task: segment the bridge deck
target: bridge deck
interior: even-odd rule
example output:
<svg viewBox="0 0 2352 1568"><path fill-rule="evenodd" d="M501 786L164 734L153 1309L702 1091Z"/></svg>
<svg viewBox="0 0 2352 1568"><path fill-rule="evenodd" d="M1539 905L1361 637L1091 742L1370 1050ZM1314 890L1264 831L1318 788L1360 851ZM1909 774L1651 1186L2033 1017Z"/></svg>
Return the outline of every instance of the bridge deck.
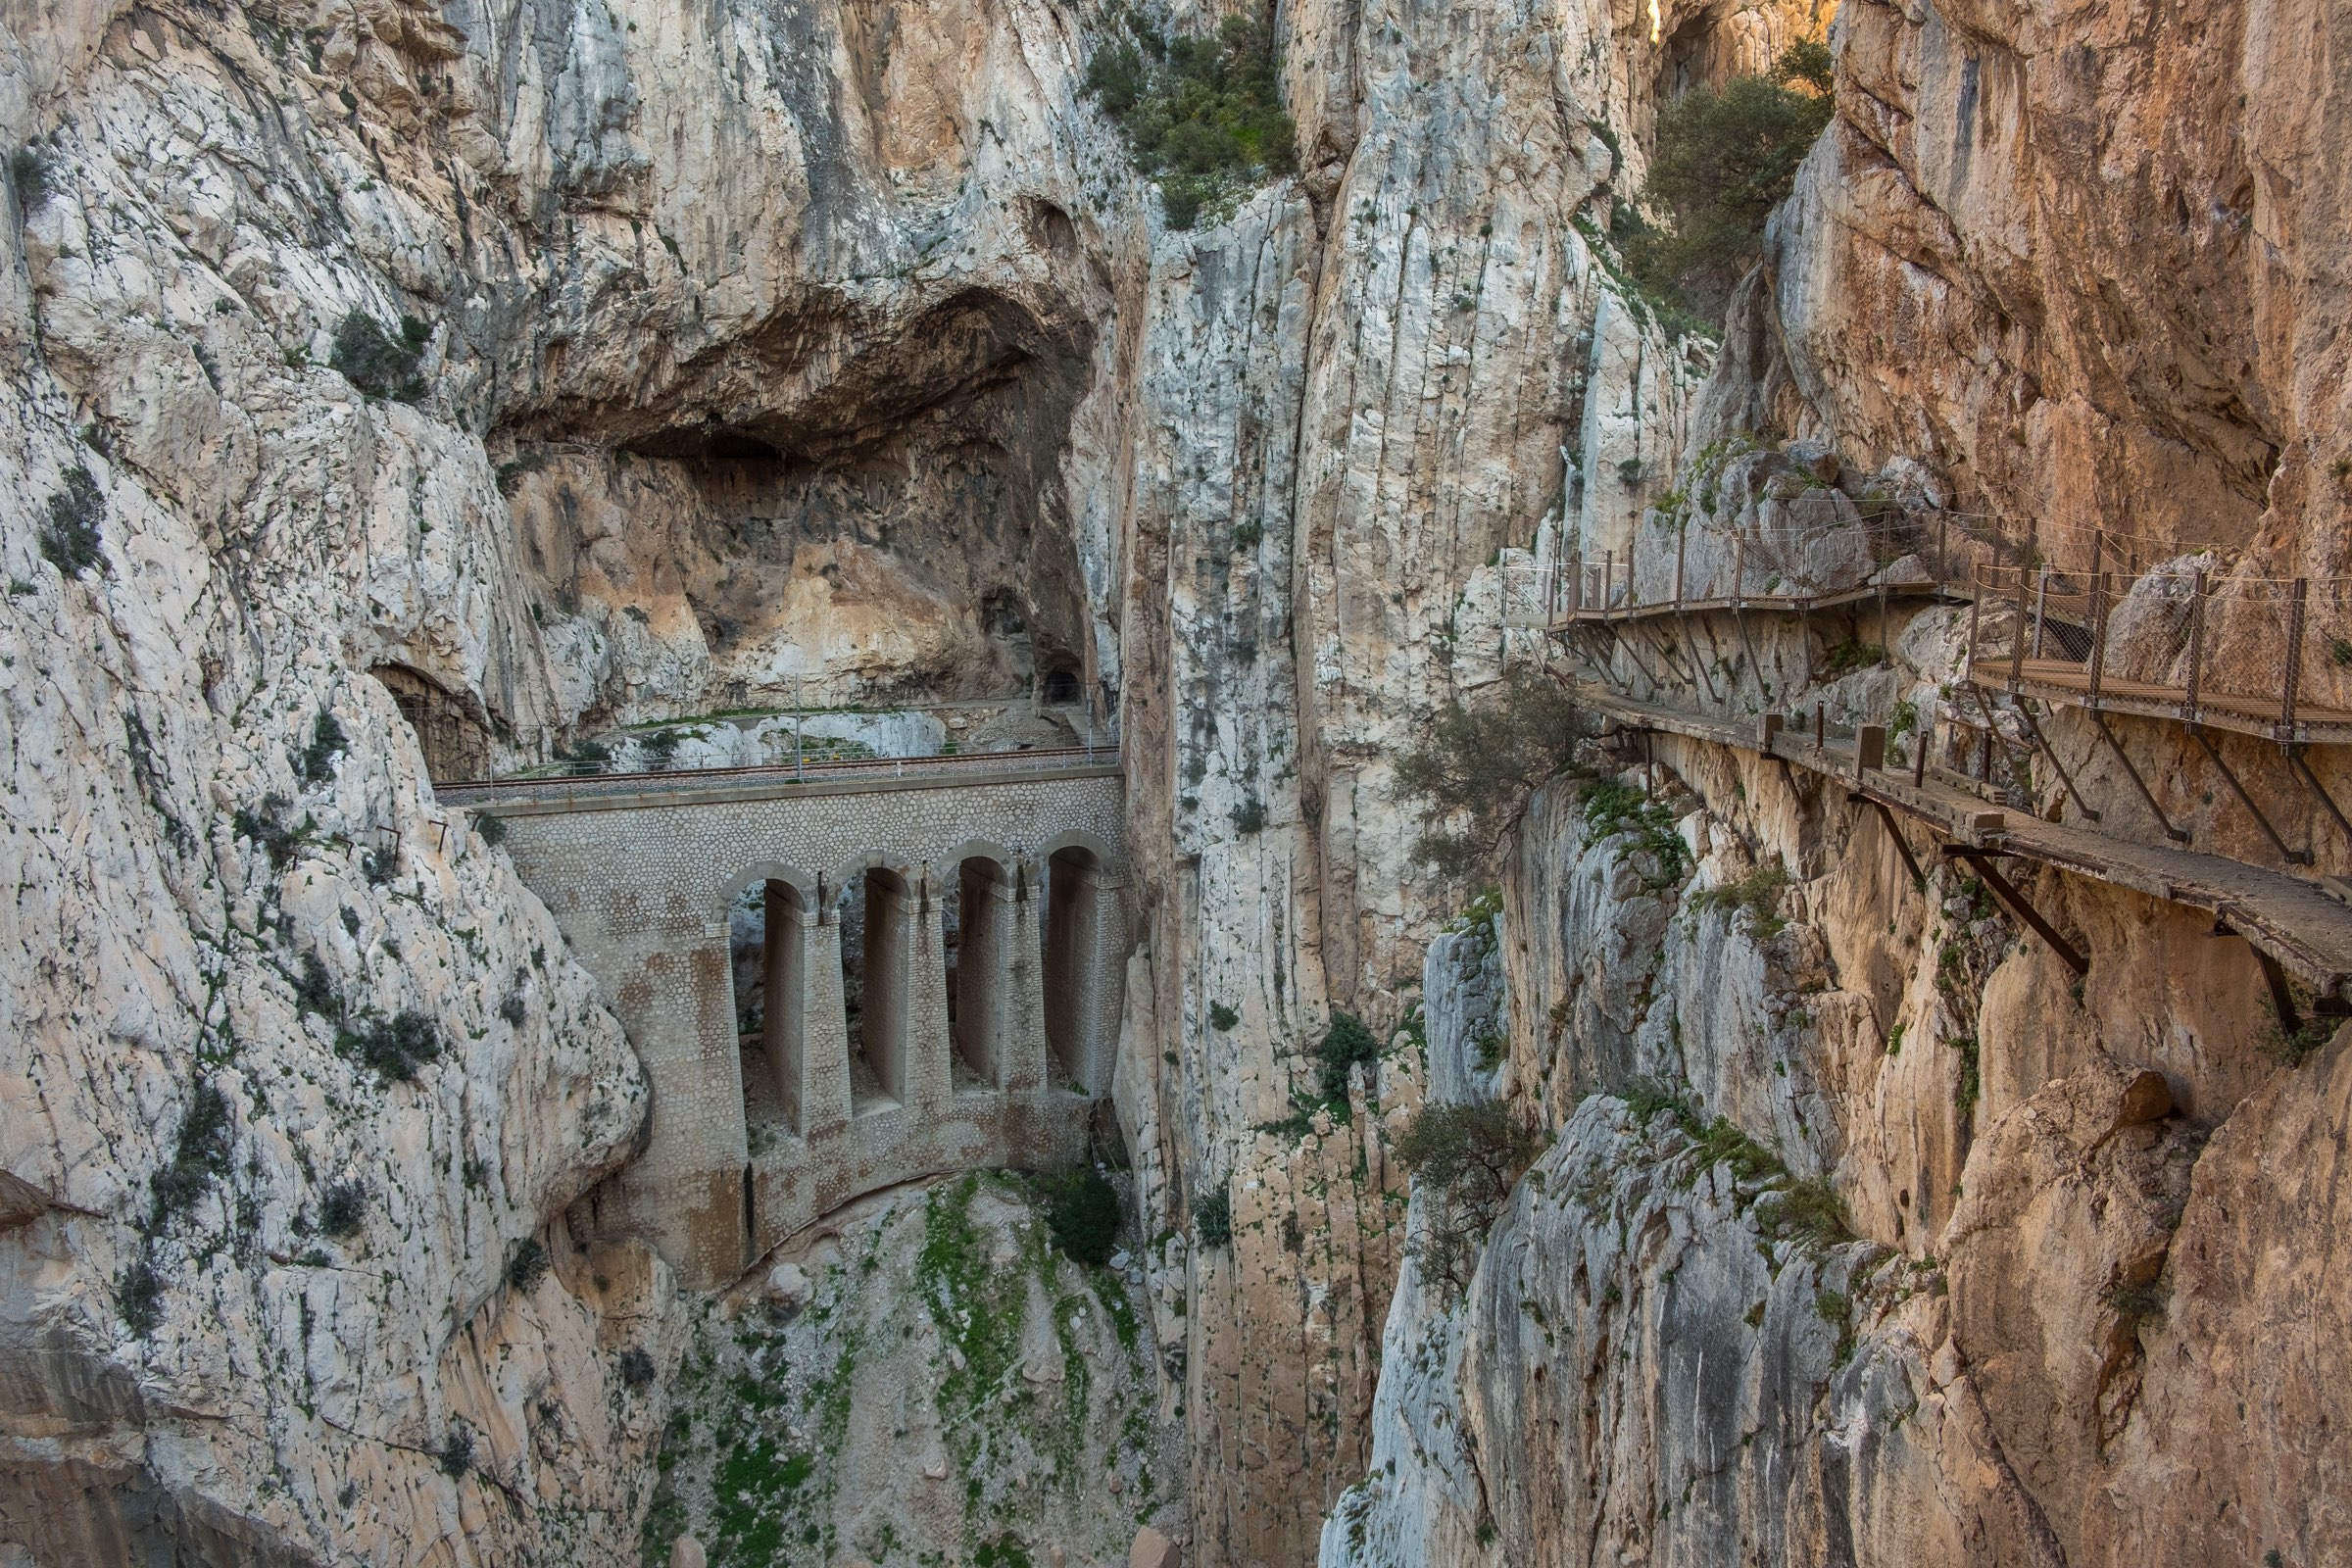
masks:
<svg viewBox="0 0 2352 1568"><path fill-rule="evenodd" d="M2191 719L2186 688L2123 678L2103 671L2094 693L2086 663L2029 657L2016 665L2018 691L2055 703L2186 722ZM2282 695L2257 696L2211 690L2199 692L2192 721L2217 728L2268 738L2277 737L2283 728ZM2318 705L2297 705L2291 739L2305 741L2352 739L2352 710ZM2012 670L2011 661L1996 655L1971 665L1970 680L1983 689L2007 691Z"/></svg>
<svg viewBox="0 0 2352 1568"><path fill-rule="evenodd" d="M1927 823L1945 841L2015 855L2163 900L2212 912L2323 994L2343 995L2352 971L2352 909L2301 878L2216 856L2120 837L2077 824L2052 823L2012 812L1994 812L1960 780L1945 782L1933 769L1924 785L1886 770L1857 771L1852 745L1816 746L1809 737L1778 732L1767 747L1758 728L1617 696L1598 687L1579 684L1577 700L1592 710L1627 725L1757 752L1838 781L1850 790Z"/></svg>
<svg viewBox="0 0 2352 1568"><path fill-rule="evenodd" d="M1021 752L965 754L908 759L879 759L794 766L790 764L648 772L570 775L519 775L488 780L436 783L435 794L442 803L511 816L585 810L636 809L649 807L977 786L1008 782L1119 776L1116 752L1104 749L1069 748Z"/></svg>

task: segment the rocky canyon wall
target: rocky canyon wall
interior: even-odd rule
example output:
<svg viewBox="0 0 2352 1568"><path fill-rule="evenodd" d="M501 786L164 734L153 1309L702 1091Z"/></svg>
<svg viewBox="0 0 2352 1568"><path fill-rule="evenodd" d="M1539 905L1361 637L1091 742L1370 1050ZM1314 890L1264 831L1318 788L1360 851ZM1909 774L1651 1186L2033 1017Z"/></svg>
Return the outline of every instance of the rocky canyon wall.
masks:
<svg viewBox="0 0 2352 1568"><path fill-rule="evenodd" d="M1466 1290L1425 1277L1428 1195L1416 1192L1385 1345L1368 1469L1325 1523L1323 1562L2319 1563L2346 1553L2335 1398L2318 1368L2344 1355L2347 1320L2311 1290L2341 1245L2334 1182L2349 1115L2345 1032L2287 1040L2252 948L2205 913L2056 868L2031 872L2020 890L2090 962L2080 978L1973 877L1936 860L1916 886L1879 819L1831 779L1701 740L1626 735L1586 758L1596 776L1540 792L1504 854L1497 944L1508 997L1507 1045L1489 1071L1481 1020L1432 1004L1425 1027L1440 1100L1499 1099L1547 1142L1500 1213ZM2331 18L2309 8L2166 12L2144 31L2102 4L2021 18L1959 7L1851 5L1836 24L1839 112L1776 219L1692 417L1682 492L1639 525L1700 558L1739 535L1825 543L1850 504L1902 506L2006 531L2079 569L2100 526L2105 550L2236 580L2341 572L2345 534L2329 465L2344 436L2329 329L2341 266L2299 236L2341 193L2285 172L2330 163ZM1657 632L1571 641L1564 672L1741 724L1779 710L1846 723L1955 714L1965 610L1697 616ZM2268 744L2214 740L2309 866L2291 864L2177 725L2115 720L2159 808L2200 850L2284 875L2341 877L2351 851ZM2103 806L2103 832L2155 833L2123 768L2079 714L2058 710L2031 791L2034 815L2082 821L2068 789ZM1426 995L1461 992L1463 953L1432 951ZM2317 748L2314 769L2341 798L2342 776Z"/></svg>

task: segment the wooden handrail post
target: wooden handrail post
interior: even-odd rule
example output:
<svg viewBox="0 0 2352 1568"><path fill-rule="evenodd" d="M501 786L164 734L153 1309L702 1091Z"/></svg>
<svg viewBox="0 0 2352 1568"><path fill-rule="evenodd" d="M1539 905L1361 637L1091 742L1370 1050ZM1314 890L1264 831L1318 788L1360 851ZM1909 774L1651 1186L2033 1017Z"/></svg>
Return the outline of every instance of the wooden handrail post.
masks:
<svg viewBox="0 0 2352 1568"><path fill-rule="evenodd" d="M1685 592L1685 567L1688 528L1687 524L1677 529L1677 542L1674 576L1673 595L1676 612L1680 612Z"/></svg>
<svg viewBox="0 0 2352 1568"><path fill-rule="evenodd" d="M1601 587L1601 608L1604 612L1613 608L1614 550L1604 552L1603 573Z"/></svg>
<svg viewBox="0 0 2352 1568"><path fill-rule="evenodd" d="M2036 589L2032 649L2033 658L2038 660L2042 657L2046 616L2046 606L2051 568L2045 562L2041 567Z"/></svg>
<svg viewBox="0 0 2352 1568"><path fill-rule="evenodd" d="M1736 607L1742 605L1744 597L1744 535L1737 535L1735 539L1735 567L1732 597Z"/></svg>
<svg viewBox="0 0 2352 1568"><path fill-rule="evenodd" d="M2189 631L2188 667L2184 697L2184 713L2190 723L2197 721L2206 614L2205 610L2208 592L2206 572L2199 570L2193 577Z"/></svg>
<svg viewBox="0 0 2352 1568"><path fill-rule="evenodd" d="M1982 593L1972 593L1966 656L1966 671L1969 679L1974 679L1977 662L1982 604Z"/></svg>
<svg viewBox="0 0 2352 1568"><path fill-rule="evenodd" d="M2290 601L2280 716L2280 740L2290 742L2294 737L2295 711L2308 594L2308 579L2299 577L2293 583L2293 595Z"/></svg>

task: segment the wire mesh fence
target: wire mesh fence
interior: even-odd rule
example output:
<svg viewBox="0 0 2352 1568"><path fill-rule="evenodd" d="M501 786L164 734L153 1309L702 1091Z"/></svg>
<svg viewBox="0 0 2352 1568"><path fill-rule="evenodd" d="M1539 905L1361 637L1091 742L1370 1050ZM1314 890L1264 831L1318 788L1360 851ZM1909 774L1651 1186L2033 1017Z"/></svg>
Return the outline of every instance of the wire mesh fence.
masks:
<svg viewBox="0 0 2352 1568"><path fill-rule="evenodd" d="M2097 708L2142 712L2291 739L2352 734L2352 578L2285 579L2215 575L2192 556L2146 569L2065 569L2053 564L1980 566L1974 576L1968 654L1969 677L1980 686L2050 694Z"/></svg>
<svg viewBox="0 0 2352 1568"><path fill-rule="evenodd" d="M2028 544L1990 519L1964 514L1887 512L1831 525L1755 527L1727 532L1684 526L1640 534L1629 551L1506 568L1502 615L1507 625L1546 625L1647 613L1725 609L1803 609L1885 594L1919 593L1969 581L1978 564L2022 561Z"/></svg>

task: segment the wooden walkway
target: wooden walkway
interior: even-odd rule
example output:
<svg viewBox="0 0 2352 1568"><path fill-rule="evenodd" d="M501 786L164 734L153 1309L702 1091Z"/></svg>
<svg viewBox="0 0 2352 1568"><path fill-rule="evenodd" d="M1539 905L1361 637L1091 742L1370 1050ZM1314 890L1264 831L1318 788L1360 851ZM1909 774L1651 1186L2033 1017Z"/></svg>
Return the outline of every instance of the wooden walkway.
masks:
<svg viewBox="0 0 2352 1568"><path fill-rule="evenodd" d="M2323 706L2297 706L2288 711L2281 697L2257 697L2205 690L2192 696L2185 688L2120 678L2103 670L2095 684L2085 663L2030 657L2014 663L1998 655L1972 664L1968 676L1983 690L2027 695L2069 706L2192 723L2255 736L2302 742L2352 741L2352 710Z"/></svg>
<svg viewBox="0 0 2352 1568"><path fill-rule="evenodd" d="M1926 783L1915 785L1906 773L1857 767L1855 744L1833 741L1817 747L1811 737L1779 731L1768 740L1759 727L1625 698L1583 682L1573 689L1578 704L1628 728L1670 734L1768 755L1841 784L1852 796L1930 826L1937 841L1936 848L2022 858L2207 912L2325 998L2352 1003L2352 909L2310 881L2223 858L2117 836L2080 825L2049 823L2020 812L1991 809L1969 781L1931 770Z"/></svg>

